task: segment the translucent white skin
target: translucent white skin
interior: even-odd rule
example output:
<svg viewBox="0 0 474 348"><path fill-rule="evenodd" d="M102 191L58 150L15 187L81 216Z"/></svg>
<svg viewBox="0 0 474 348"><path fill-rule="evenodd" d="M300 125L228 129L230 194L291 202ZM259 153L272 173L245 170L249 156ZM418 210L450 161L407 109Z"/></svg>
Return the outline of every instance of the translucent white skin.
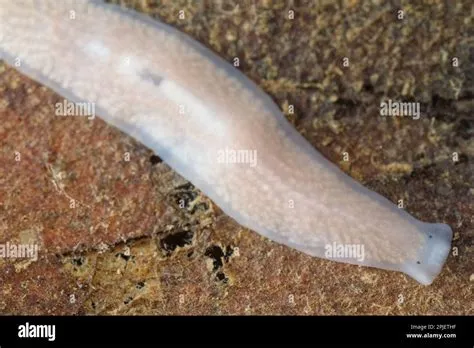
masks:
<svg viewBox="0 0 474 348"><path fill-rule="evenodd" d="M416 219L383 197L359 184L326 159L293 128L273 101L251 81L231 65L191 38L167 25L143 15L98 1L54 0L0 0L0 58L20 71L74 102L94 102L99 117L137 139L153 150L175 170L194 184L240 224L273 240L314 256L342 262L404 272L423 284L430 284L441 270L450 249L452 230L448 225L424 223ZM225 149L257 151L257 163L222 163L220 156ZM364 258L327 255L325 246L338 244L364 246Z"/></svg>

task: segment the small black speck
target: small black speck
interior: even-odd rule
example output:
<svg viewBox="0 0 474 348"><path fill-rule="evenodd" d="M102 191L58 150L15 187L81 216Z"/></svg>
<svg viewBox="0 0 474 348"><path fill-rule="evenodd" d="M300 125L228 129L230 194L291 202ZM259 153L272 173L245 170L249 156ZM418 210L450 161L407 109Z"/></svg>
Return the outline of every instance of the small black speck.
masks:
<svg viewBox="0 0 474 348"><path fill-rule="evenodd" d="M456 164L454 165L457 165L463 163L468 162L468 156L466 154L462 153L460 155L459 153L458 161L454 163Z"/></svg>
<svg viewBox="0 0 474 348"><path fill-rule="evenodd" d="M192 244L193 237L194 233L191 231L182 231L172 234L171 234L163 238L160 243L162 248L166 251L170 252L174 251L177 247L184 247L184 246Z"/></svg>
<svg viewBox="0 0 474 348"><path fill-rule="evenodd" d="M139 282L136 284L136 288L138 289L142 289L145 285L146 284L142 281L143 282Z"/></svg>
<svg viewBox="0 0 474 348"><path fill-rule="evenodd" d="M226 248L226 252L224 256L225 261L228 262L230 258L233 254L233 248L231 246L227 246Z"/></svg>
<svg viewBox="0 0 474 348"><path fill-rule="evenodd" d="M432 236L432 235L430 235L429 237L431 240Z"/></svg>
<svg viewBox="0 0 474 348"><path fill-rule="evenodd" d="M421 264L421 262L419 261L417 261L417 264Z"/></svg>
<svg viewBox="0 0 474 348"><path fill-rule="evenodd" d="M209 257L213 259L213 271L215 271L221 267L223 266L223 262L222 258L224 257L224 253L222 249L218 246L213 245L207 248L206 253L205 251L205 256Z"/></svg>
<svg viewBox="0 0 474 348"><path fill-rule="evenodd" d="M363 91L370 93L373 93L374 91L374 86L369 82L371 81L364 81L363 85L362 87Z"/></svg>
<svg viewBox="0 0 474 348"><path fill-rule="evenodd" d="M224 273L222 272L218 272L216 275L216 279L219 281L223 281L223 283L228 283L228 279Z"/></svg>
<svg viewBox="0 0 474 348"><path fill-rule="evenodd" d="M122 258L126 261L130 261L129 260L131 256L130 255L126 255L123 253L119 253L115 255L116 257L120 256Z"/></svg>
<svg viewBox="0 0 474 348"><path fill-rule="evenodd" d="M72 264L79 267L83 265L84 261L84 258L82 257L76 257L71 260Z"/></svg>
<svg viewBox="0 0 474 348"><path fill-rule="evenodd" d="M152 155L149 160L151 161L149 162L153 165L157 164L162 162L162 160L159 156L155 155Z"/></svg>

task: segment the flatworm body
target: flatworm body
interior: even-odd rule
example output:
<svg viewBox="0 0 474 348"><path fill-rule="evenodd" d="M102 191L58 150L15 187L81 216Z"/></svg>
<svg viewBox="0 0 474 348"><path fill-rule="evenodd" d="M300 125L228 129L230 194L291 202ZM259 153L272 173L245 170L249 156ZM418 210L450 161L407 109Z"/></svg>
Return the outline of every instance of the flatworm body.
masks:
<svg viewBox="0 0 474 348"><path fill-rule="evenodd" d="M99 116L152 149L175 170L197 186L237 222L273 240L314 256L343 262L404 272L424 284L430 284L442 268L450 249L452 231L448 225L421 222L383 197L359 184L326 159L293 128L273 101L250 80L231 65L191 38L167 25L139 14L97 1L0 0L0 58L28 76L40 82L74 102L95 103ZM347 255L350 246L364 251L363 255Z"/></svg>

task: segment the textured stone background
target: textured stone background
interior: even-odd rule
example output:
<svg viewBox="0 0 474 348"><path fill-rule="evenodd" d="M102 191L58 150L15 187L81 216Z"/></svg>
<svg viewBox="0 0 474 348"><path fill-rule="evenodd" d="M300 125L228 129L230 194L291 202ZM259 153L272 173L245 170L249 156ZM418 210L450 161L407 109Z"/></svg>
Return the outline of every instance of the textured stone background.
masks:
<svg viewBox="0 0 474 348"><path fill-rule="evenodd" d="M459 254L450 256L440 276L427 288L402 274L316 259L277 244L243 228L222 213L208 198L162 163L157 163L150 150L97 118L92 122L79 118L54 118L54 105L61 97L0 62L0 242L33 242L41 244L40 258L35 262L0 259L0 312L8 314L474 314L474 193L473 184L474 39L472 1L460 1L366 1L177 1L129 0L122 3L178 27L229 60L239 56L242 71L269 93L285 112L294 104L296 112L288 117L298 130L320 151L356 179L395 202L403 198L410 213L421 220L450 223L456 235L453 244ZM421 102L422 119L379 117L379 101L389 98ZM460 67L451 66L452 57L459 57ZM350 154L350 162L341 161L344 150ZM69 208L70 197L79 202L76 208ZM342 67L343 56L350 59L350 67ZM295 20L288 20L288 10L295 10ZM396 19L399 8L406 14L403 20ZM14 151L21 152L21 162L14 161ZM459 153L459 162L452 161L453 152ZM185 20L178 19L178 11L184 10ZM131 161L123 161L128 151Z"/></svg>

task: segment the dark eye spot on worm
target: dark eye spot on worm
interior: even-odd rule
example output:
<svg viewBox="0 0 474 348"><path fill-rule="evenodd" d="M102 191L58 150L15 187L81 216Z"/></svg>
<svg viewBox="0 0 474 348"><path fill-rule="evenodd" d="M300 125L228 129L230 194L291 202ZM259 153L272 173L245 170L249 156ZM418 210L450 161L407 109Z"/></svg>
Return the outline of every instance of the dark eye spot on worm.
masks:
<svg viewBox="0 0 474 348"><path fill-rule="evenodd" d="M146 70L141 73L138 75L142 78L150 81L157 86L159 86L162 82L164 79L164 77L159 75L153 74L150 72Z"/></svg>

